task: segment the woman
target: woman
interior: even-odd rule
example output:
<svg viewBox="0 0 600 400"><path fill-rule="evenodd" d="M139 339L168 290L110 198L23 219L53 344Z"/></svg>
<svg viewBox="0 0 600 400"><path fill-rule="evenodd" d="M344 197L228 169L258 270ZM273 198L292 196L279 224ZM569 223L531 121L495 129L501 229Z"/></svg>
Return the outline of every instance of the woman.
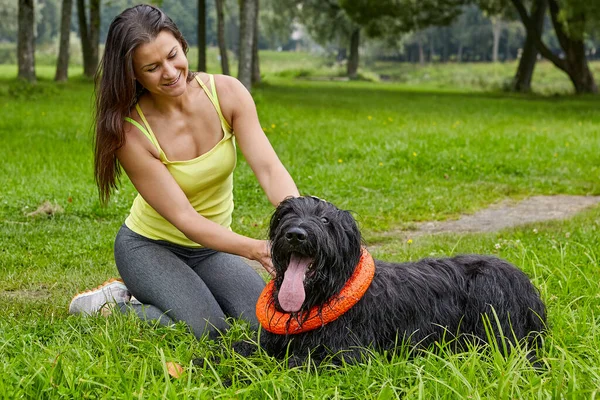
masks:
<svg viewBox="0 0 600 400"><path fill-rule="evenodd" d="M272 205L276 205L288 196L298 196L298 191L292 179L278 158L261 128L252 98L243 85L234 78L190 72L186 56L188 45L173 21L159 9L148 5L139 5L126 10L114 19L109 29L103 57L96 81L96 112L95 175L101 199L105 204L117 185L121 166L139 193L115 241L115 261L124 283L113 281L75 297L70 306L71 313L92 313L108 300L125 303L131 294L144 305L122 306L122 310L133 307L141 317L167 323L184 320L198 338L207 333L212 337L227 329L225 317L243 318L256 328L255 303L264 285L263 279L238 256L258 261L269 273L273 272L268 242L239 235L230 230L233 207L233 172L236 162L236 141Z"/></svg>

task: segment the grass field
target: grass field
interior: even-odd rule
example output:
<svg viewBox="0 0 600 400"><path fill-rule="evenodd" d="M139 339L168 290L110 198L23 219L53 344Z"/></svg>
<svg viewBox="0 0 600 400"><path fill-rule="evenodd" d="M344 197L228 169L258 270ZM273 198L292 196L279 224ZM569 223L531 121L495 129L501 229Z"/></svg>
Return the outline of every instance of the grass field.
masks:
<svg viewBox="0 0 600 400"><path fill-rule="evenodd" d="M442 350L410 357L402 350L391 356L377 354L360 364L335 367L287 369L284 363L260 354L246 359L231 352L230 343L249 333L237 323L221 343L195 340L182 326L151 327L130 316L114 315L107 318L84 318L67 315L67 304L74 293L116 275L112 252L113 237L127 214L135 192L127 179L106 209L99 206L93 180L90 125L92 84L78 76L81 70L74 66L70 82L58 86L51 82L53 67L39 66L40 81L34 88L14 82L15 65L0 66L0 245L0 397L7 398L417 398L578 399L596 397L600 388L600 208L593 208L569 220L526 225L491 234L421 236L410 243L382 234L421 221L451 219L507 198L518 199L540 194L600 195L600 98L588 96L513 95L470 84L455 87L459 66L436 67L435 80L406 79L404 83L315 81L308 79L328 67L310 58L278 59L279 54L264 55L265 82L253 92L265 132L303 193L319 196L353 211L362 228L367 244L377 244L373 255L386 260L406 260L471 252L498 255L520 266L534 281L548 307L549 331L541 353L542 370L533 370L521 349L504 358L494 347L450 354ZM272 209L242 158L236 171L234 230L262 239ZM511 76L511 66L463 66L479 76ZM27 216L46 201L61 208L52 216ZM168 375L167 362L182 364L185 373L177 380ZM553 71L540 87L563 87ZM203 367L191 365L195 357L208 357ZM422 75L424 71L413 69L402 74ZM212 356L220 357L220 363L210 361Z"/></svg>

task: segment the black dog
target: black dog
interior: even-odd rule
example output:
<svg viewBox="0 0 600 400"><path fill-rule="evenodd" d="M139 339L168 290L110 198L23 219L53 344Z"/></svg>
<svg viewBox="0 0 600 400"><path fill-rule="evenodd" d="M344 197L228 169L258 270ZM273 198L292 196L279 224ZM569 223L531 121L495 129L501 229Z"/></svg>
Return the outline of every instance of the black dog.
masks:
<svg viewBox="0 0 600 400"><path fill-rule="evenodd" d="M380 351L397 347L401 343L408 343L419 348L427 348L437 342L451 342L460 347L468 341L489 342L491 334L503 350L501 343L512 345L517 341L532 349L536 347L545 328L545 307L536 290L526 275L510 263L491 256L468 255L439 259L424 259L416 262L392 263L372 259L362 246L361 236L355 220L348 211L340 210L330 203L313 197L288 198L280 204L271 218L270 237L276 276L265 290L257 305L257 315L263 327L260 343L269 355L281 358L290 353L295 363L302 363L310 352L312 359L319 362L331 354L351 360L358 358L364 350L370 348Z"/></svg>

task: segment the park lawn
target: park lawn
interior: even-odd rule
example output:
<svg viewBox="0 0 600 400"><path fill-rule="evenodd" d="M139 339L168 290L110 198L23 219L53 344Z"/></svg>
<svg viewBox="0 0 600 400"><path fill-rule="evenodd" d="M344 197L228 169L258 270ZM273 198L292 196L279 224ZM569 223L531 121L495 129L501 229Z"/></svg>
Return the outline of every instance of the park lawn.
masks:
<svg viewBox="0 0 600 400"><path fill-rule="evenodd" d="M455 218L507 198L519 199L538 194L600 195L600 101L594 97L550 97L514 95L447 87L433 89L431 85L291 80L274 68L254 94L263 128L303 193L322 197L354 213L375 256L393 261L471 252L498 255L520 266L533 279L548 307L550 331L541 354L542 370L533 370L521 349L504 358L493 348L449 354L443 350L410 357L404 349L390 357L378 354L358 365L326 368L285 368L285 364L260 354L246 359L232 353L229 343L249 333L238 323L221 343L195 340L181 325L153 328L129 316L113 315L108 318L84 318L67 315L67 304L74 293L116 275L111 244L136 192L126 178L106 209L99 206L92 174L91 127L92 85L72 70L73 78L66 84L54 85L51 67L39 67L40 81L35 88L14 83L15 66L0 66L0 188L0 372L0 397L141 398L435 398L592 398L600 387L599 254L600 208L593 208L569 220L528 225L491 234L421 236L410 242L381 235L388 230L411 227L414 222ZM255 237L265 237L271 208L241 156L236 173L234 230ZM61 208L52 216L26 216L46 201ZM167 361L184 365L184 375L177 380L168 375ZM195 357L208 357L203 366L192 366Z"/></svg>

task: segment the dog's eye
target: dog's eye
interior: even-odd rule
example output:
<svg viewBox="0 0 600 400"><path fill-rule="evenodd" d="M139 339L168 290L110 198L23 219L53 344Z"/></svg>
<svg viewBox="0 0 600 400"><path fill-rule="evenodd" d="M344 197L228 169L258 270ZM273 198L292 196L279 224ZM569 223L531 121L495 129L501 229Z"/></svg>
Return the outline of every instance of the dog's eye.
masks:
<svg viewBox="0 0 600 400"><path fill-rule="evenodd" d="M325 217L321 217L321 222L325 224L328 224L329 223L329 219Z"/></svg>

